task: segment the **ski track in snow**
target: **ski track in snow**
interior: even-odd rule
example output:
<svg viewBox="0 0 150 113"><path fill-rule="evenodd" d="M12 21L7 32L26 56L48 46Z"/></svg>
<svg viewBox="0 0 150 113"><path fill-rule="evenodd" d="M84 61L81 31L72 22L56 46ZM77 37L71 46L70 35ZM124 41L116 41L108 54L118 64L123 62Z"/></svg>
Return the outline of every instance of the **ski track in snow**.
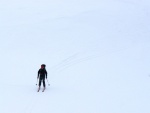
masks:
<svg viewBox="0 0 150 113"><path fill-rule="evenodd" d="M117 50L116 49L108 50L104 52L100 52L98 51L93 53L92 51L91 53L87 51L79 52L75 54L74 54L71 56L65 59L58 64L50 68L53 72L61 72L72 66L77 65L75 64L79 64L83 62L85 62L96 58L100 58L99 59L105 56L105 57L109 57L108 56L115 53L116 54L125 50L130 49L131 46L126 47L128 48L121 48Z"/></svg>

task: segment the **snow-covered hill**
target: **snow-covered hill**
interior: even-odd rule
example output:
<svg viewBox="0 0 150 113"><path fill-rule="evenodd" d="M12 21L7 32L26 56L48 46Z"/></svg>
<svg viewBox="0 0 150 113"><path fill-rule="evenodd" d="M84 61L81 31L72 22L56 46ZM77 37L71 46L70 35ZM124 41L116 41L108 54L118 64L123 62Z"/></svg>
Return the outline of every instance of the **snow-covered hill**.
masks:
<svg viewBox="0 0 150 113"><path fill-rule="evenodd" d="M1 86L0 95L0 113L81 113L149 113L150 99L150 51L150 2L147 0L142 1L138 0L71 0L41 0L0 0L0 54L1 52L0 60L1 64L0 69ZM43 63L47 64L48 77L51 87L47 86L46 91L37 93L36 79L38 70Z"/></svg>

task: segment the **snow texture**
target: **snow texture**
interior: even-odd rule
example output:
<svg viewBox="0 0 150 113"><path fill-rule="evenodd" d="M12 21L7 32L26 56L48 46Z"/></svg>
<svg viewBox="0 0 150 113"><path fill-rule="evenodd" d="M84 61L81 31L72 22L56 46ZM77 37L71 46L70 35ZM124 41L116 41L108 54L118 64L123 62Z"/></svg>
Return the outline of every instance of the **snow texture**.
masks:
<svg viewBox="0 0 150 113"><path fill-rule="evenodd" d="M150 4L149 0L70 0L0 0L0 54L0 63L1 61L0 70L1 86L0 95L0 113L150 113L150 46ZM45 92L37 92L36 79L38 70L43 63L46 64L48 73L48 79L51 86L47 86Z"/></svg>

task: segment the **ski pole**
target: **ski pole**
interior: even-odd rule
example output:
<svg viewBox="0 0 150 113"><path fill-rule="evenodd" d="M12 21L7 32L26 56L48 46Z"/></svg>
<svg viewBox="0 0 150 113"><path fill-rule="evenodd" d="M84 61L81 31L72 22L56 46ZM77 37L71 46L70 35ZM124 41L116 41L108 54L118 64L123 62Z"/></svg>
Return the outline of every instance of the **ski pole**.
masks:
<svg viewBox="0 0 150 113"><path fill-rule="evenodd" d="M36 86L38 82L38 77L37 79Z"/></svg>
<svg viewBox="0 0 150 113"><path fill-rule="evenodd" d="M47 82L50 87L49 81L48 83L48 79L47 78Z"/></svg>

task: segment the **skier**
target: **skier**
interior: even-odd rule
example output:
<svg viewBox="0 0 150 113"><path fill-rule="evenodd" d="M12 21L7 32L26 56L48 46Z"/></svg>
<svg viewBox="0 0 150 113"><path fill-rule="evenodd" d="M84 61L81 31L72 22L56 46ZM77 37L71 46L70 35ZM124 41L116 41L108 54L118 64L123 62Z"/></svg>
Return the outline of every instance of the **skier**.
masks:
<svg viewBox="0 0 150 113"><path fill-rule="evenodd" d="M43 81L43 85L44 89L43 89L44 91L46 86L45 83L45 76L47 80L47 72L45 68L47 66L44 64L42 64L41 67L38 72L37 79L39 79L39 87L38 91L39 91L41 86L41 82Z"/></svg>

